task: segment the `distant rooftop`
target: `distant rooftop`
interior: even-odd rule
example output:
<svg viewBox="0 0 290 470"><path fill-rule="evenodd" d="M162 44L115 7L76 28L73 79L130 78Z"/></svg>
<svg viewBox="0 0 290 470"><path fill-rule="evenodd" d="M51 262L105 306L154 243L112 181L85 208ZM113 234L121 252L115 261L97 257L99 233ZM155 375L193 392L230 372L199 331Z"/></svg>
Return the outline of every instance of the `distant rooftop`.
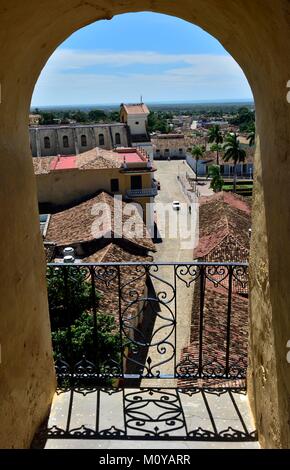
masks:
<svg viewBox="0 0 290 470"><path fill-rule="evenodd" d="M146 104L142 103L139 103L135 104L122 104L121 107L123 107L127 113L128 114L150 114L150 112Z"/></svg>

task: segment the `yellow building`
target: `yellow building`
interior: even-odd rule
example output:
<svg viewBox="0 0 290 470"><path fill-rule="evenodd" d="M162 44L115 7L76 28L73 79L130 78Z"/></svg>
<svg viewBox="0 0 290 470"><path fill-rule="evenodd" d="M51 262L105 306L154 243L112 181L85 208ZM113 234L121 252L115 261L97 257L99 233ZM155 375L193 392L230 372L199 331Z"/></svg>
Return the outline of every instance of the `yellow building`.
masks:
<svg viewBox="0 0 290 470"><path fill-rule="evenodd" d="M155 169L143 149L127 148L119 148L113 151L96 148L85 153L74 156L62 156L33 158L34 169L37 183L38 200L41 212L51 212L72 205L94 195L101 190L120 195L126 200L132 200L142 205L144 217L148 227L153 225L153 207L154 198L157 194L157 187L153 177Z"/></svg>

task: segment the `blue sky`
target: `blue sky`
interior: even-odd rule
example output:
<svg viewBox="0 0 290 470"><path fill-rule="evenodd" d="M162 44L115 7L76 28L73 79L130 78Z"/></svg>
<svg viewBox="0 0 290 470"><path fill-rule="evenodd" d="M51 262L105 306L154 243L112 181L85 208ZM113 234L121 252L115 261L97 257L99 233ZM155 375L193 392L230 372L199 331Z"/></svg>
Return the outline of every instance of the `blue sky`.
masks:
<svg viewBox="0 0 290 470"><path fill-rule="evenodd" d="M198 101L252 99L252 93L242 70L216 39L194 25L173 17L150 13L136 13L116 16L110 21L100 21L80 30L67 39L55 52L46 64L36 85L32 101L32 106L104 104L139 101L141 94L145 102Z"/></svg>

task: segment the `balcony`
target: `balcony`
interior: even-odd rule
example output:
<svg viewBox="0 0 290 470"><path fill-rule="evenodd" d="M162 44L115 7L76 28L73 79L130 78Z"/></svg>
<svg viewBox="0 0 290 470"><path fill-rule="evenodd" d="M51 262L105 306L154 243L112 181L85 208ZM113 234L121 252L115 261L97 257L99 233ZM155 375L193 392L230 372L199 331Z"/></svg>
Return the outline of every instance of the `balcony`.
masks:
<svg viewBox="0 0 290 470"><path fill-rule="evenodd" d="M150 188L138 189L134 189L128 190L126 194L128 198L150 197L156 197L158 194L158 190L156 186L154 186Z"/></svg>
<svg viewBox="0 0 290 470"><path fill-rule="evenodd" d="M97 264L49 264L47 269L51 323L58 388L48 423L36 437L34 446L61 447L61 440L122 440L210 441L227 443L238 442L250 447L258 446L256 433L250 417L246 396L247 356L247 336L245 332L247 305L248 268L247 264L179 263L103 263ZM185 336L182 298L186 289L193 291L192 317ZM78 307L81 302L84 316L79 317ZM76 330L81 326L81 334L77 339ZM80 318L85 318L85 323L80 326ZM86 338L82 346L80 338Z"/></svg>

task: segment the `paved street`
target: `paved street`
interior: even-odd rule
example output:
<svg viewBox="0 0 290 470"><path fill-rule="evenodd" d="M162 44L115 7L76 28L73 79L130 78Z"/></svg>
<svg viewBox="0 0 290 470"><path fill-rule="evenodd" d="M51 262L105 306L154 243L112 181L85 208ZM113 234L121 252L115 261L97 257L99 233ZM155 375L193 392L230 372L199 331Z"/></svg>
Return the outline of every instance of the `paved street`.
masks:
<svg viewBox="0 0 290 470"><path fill-rule="evenodd" d="M177 176L188 174L194 178L194 174L189 166L184 161L156 161L157 172L154 176L160 181L161 189L155 200L157 213L157 224L160 230L165 228L165 237L156 245L157 251L154 255L154 262L172 262L185 263L193 261L193 249L196 238L195 234L196 228L194 221L198 216L198 204L192 204L192 210L190 215L188 209L191 201L185 196ZM174 286L174 266L160 266L157 274L160 279L153 280L156 293L166 293L166 298L159 296L164 303L160 302L160 311L156 318L154 332L154 343L162 342L170 332L170 326L164 326L171 323L167 320L176 314L177 323L176 328L176 361L179 362L182 349L189 344L192 305L193 285L189 287L181 280L177 279L176 292L176 306L172 286ZM169 360L173 353L174 337L173 331L166 343L159 345L165 348L162 353L160 347L152 346L148 353L154 364L160 364L152 372L160 370L161 374L174 374L174 358ZM168 214L173 216L172 225L177 219L179 223L179 235L169 238L169 218L166 219L165 227L160 214L163 204L169 204ZM176 199L183 205L180 213L172 210L172 203ZM189 226L192 239L186 242L179 237L184 235ZM176 380L167 380L166 385L175 386ZM141 385L147 386L153 383L145 379ZM189 278L184 275L184 279Z"/></svg>

